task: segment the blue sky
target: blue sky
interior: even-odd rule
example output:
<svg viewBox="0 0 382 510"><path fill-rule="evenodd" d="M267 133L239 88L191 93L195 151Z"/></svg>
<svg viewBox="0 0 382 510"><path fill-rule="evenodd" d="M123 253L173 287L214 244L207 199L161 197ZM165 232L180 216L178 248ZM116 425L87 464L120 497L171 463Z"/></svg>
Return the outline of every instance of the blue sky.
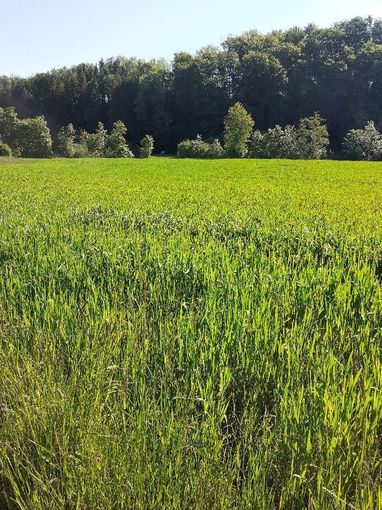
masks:
<svg viewBox="0 0 382 510"><path fill-rule="evenodd" d="M102 58L120 55L141 57L146 59L164 57L171 60L173 53L181 50L193 52L209 44L219 45L228 34L236 34L254 28L264 32L296 25L303 26L311 22L324 26L349 17L371 15L382 18L382 0L202 0L107 0L0 0L1 23L0 30L0 74L14 74L25 76L57 67L68 66L83 62L95 62Z"/></svg>

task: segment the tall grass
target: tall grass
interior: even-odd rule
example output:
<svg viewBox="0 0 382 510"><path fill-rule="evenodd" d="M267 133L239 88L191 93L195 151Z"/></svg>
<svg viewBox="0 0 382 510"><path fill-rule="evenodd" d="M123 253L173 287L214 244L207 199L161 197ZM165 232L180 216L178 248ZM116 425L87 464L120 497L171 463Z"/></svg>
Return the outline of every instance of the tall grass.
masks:
<svg viewBox="0 0 382 510"><path fill-rule="evenodd" d="M382 164L320 162L186 161L155 159L148 161L24 161L0 165L0 508L29 510L52 509L378 509L382 508L382 372L381 351L382 329Z"/></svg>

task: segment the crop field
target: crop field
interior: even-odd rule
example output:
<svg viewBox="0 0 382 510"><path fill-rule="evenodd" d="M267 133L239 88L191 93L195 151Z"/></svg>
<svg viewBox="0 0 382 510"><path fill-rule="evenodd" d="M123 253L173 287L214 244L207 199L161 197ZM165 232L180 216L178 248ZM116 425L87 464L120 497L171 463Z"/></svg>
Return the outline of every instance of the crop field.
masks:
<svg viewBox="0 0 382 510"><path fill-rule="evenodd" d="M206 161L153 158L149 160L10 160L0 163L0 508L29 510L160 509L355 509L380 510L382 503L382 163L228 160Z"/></svg>

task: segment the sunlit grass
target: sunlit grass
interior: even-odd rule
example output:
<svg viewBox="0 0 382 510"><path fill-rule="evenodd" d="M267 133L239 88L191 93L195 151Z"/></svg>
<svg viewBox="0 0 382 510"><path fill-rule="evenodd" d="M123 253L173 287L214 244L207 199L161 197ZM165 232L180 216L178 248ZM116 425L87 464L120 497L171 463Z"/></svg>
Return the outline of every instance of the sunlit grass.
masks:
<svg viewBox="0 0 382 510"><path fill-rule="evenodd" d="M381 509L382 409L382 163L258 161L193 161L156 158L145 161L86 160L14 161L0 166L0 508L34 509L211 509Z"/></svg>

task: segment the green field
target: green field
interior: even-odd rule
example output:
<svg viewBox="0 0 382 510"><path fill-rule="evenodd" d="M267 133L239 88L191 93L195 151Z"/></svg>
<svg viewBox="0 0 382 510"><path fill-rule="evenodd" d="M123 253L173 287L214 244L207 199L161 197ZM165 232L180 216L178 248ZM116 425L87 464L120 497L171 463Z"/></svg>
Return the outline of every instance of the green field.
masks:
<svg viewBox="0 0 382 510"><path fill-rule="evenodd" d="M183 509L382 509L382 163L225 160L197 161L155 158L150 160L86 160L10 161L0 164L0 509Z"/></svg>

